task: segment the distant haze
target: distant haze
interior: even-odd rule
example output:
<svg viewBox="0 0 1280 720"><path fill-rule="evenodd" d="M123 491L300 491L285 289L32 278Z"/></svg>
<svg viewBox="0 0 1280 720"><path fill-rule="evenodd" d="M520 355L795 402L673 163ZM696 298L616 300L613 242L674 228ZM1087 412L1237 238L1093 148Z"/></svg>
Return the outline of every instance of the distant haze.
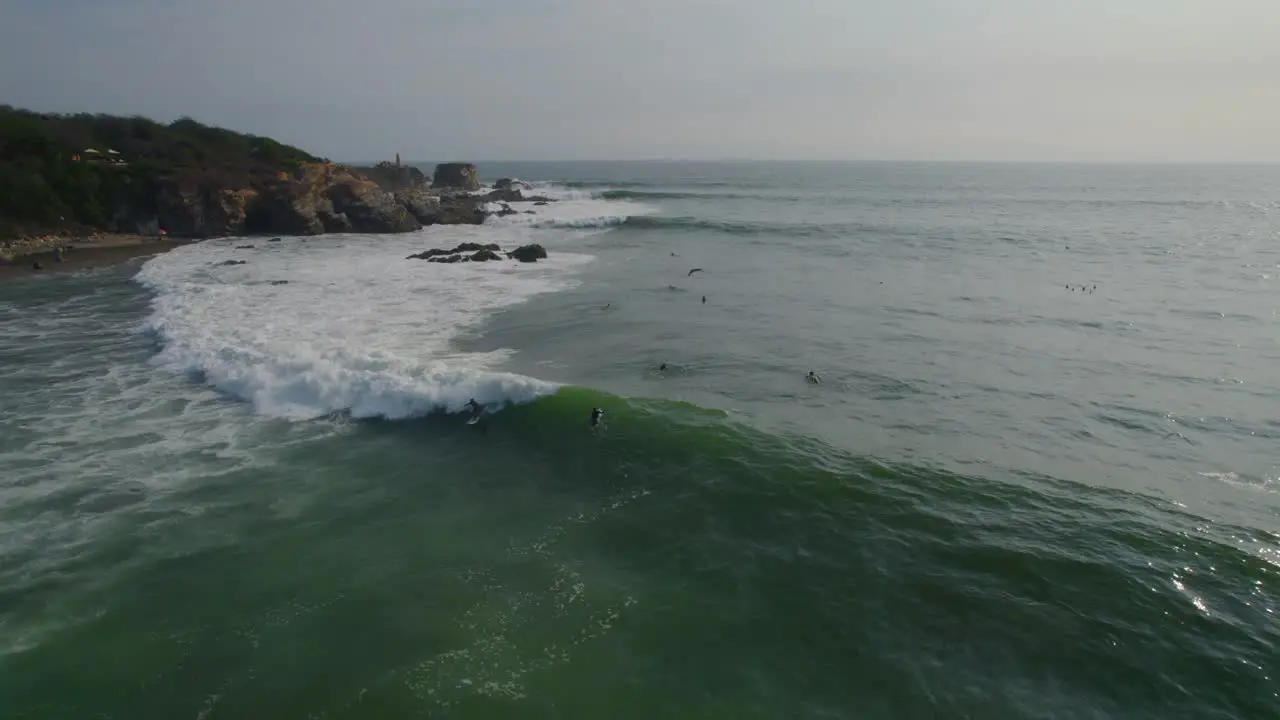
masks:
<svg viewBox="0 0 1280 720"><path fill-rule="evenodd" d="M210 124L271 136L335 159L421 158L489 160L679 158L1159 161L1280 161L1280 0L1256 0L342 0L0 0L0 102L40 110L143 114L165 122L187 114Z"/></svg>

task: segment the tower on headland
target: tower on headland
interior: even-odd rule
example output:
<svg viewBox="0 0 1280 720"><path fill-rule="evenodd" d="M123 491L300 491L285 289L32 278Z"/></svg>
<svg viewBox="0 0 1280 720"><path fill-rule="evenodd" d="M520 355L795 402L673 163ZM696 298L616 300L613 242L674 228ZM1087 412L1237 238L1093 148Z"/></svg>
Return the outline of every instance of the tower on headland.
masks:
<svg viewBox="0 0 1280 720"><path fill-rule="evenodd" d="M401 167L401 162L399 153L397 152L395 156L395 163L397 167Z"/></svg>

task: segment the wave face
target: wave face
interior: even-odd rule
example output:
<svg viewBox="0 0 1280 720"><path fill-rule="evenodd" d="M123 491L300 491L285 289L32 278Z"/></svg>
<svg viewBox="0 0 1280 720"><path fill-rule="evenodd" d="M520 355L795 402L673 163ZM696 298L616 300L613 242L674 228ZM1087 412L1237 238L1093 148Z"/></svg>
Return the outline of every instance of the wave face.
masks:
<svg viewBox="0 0 1280 720"><path fill-rule="evenodd" d="M543 214L493 219L493 223L475 227L438 227L405 236L334 235L308 239L287 237L280 242L242 238L203 242L156 257L145 265L136 279L156 294L146 326L163 344L155 362L177 372L197 374L221 390L251 403L258 413L301 420L344 411L355 417L406 418L437 410L460 411L471 397L490 406L526 401L553 391L555 384L490 368L511 354L507 351L461 354L450 349L457 335L474 330L488 315L540 295L575 286L574 273L592 257L556 248L548 259L535 264L489 263L443 265L404 259L411 252L468 241L500 244L505 247L536 241L551 245L573 239L541 233L523 218L572 223L582 218L623 216L625 207L566 189L563 201L535 209ZM222 266L228 260L245 260L244 265Z"/></svg>

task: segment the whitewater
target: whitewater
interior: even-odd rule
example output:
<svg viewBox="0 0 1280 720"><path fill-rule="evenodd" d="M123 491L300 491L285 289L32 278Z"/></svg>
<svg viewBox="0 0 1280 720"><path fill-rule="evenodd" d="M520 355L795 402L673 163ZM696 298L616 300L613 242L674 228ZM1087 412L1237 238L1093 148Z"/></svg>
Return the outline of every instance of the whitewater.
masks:
<svg viewBox="0 0 1280 720"><path fill-rule="evenodd" d="M269 416L303 420L341 412L356 418L404 419L437 411L460 412L471 398L494 409L554 392L557 384L492 368L511 358L510 348L481 353L458 353L451 345L458 336L478 328L488 315L536 296L576 287L575 276L593 257L575 250L576 241L652 210L646 206L593 197L590 192L541 183L532 191L555 200L551 204L509 203L519 214L491 218L482 226L434 226L406 235L341 234L310 238L224 238L187 246L154 258L144 266L135 279L154 294L153 311L143 328L158 337L162 347L153 362L171 371L196 376ZM531 242L547 246L550 257L536 263L500 262L443 264L406 259L408 254L464 242L497 243L506 251Z"/></svg>

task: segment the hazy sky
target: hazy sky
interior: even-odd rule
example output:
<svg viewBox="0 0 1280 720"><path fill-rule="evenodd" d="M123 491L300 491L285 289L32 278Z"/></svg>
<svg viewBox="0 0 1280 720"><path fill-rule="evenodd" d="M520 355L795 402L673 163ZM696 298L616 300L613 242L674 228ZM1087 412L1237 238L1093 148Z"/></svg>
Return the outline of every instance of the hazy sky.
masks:
<svg viewBox="0 0 1280 720"><path fill-rule="evenodd" d="M338 160L373 160L399 152L407 159L560 159L701 158L1159 160L1280 161L1280 0L420 0L0 0L0 102L37 109L143 114L165 122L186 114L208 123L279 138Z"/></svg>

